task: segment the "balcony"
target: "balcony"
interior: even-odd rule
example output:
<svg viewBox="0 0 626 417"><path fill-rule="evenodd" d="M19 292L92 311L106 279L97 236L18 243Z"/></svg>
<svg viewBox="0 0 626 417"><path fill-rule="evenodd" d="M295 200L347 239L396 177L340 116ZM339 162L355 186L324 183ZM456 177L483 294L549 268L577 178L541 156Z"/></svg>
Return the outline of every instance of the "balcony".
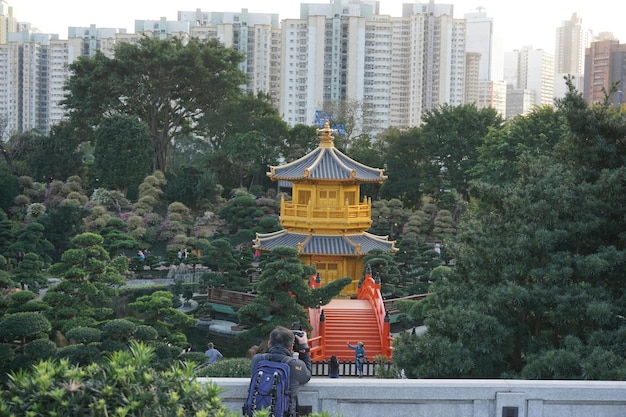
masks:
<svg viewBox="0 0 626 417"><path fill-rule="evenodd" d="M306 229L346 231L364 231L370 228L371 222L371 207L369 203L362 203L337 207L323 206L318 206L306 204L296 204L291 201L284 201L281 208L280 220L283 227L290 230L297 231L296 229Z"/></svg>

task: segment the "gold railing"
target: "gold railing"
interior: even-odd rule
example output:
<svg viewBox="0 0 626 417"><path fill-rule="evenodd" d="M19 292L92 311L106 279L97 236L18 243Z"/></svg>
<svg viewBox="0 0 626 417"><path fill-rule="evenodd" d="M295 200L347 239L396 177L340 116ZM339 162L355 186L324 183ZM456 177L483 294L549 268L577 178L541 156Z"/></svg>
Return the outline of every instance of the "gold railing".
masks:
<svg viewBox="0 0 626 417"><path fill-rule="evenodd" d="M322 219L345 219L349 220L354 219L360 221L365 218L371 220L371 212L370 205L366 203L336 207L322 206L317 206L306 204L298 204L288 201L284 201L281 208L281 218L288 218L309 219L313 220Z"/></svg>

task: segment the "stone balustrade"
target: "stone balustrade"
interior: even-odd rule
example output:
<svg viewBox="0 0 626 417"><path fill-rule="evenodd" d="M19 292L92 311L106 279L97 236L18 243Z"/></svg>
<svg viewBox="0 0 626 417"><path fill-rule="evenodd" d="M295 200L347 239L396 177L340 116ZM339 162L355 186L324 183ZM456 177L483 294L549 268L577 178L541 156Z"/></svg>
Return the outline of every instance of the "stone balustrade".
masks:
<svg viewBox="0 0 626 417"><path fill-rule="evenodd" d="M468 380L404 379L396 380L369 378L346 378L332 379L319 377L300 388L299 405L313 412L328 412L331 417L447 417L453 416L466 417L607 417L626 416L626 381L547 381L525 380ZM200 378L205 382L211 380L224 390L220 395L224 405L240 413L246 395L249 380L244 378Z"/></svg>

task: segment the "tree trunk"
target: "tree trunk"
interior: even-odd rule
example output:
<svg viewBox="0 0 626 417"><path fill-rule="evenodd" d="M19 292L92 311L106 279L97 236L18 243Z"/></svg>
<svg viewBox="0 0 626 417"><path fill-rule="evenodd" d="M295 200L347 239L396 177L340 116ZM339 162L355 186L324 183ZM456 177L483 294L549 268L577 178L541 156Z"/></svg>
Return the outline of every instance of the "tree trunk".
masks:
<svg viewBox="0 0 626 417"><path fill-rule="evenodd" d="M167 171L167 160L168 138L161 136L153 136L153 141L155 152L155 158L153 167L155 171L158 170L164 173Z"/></svg>

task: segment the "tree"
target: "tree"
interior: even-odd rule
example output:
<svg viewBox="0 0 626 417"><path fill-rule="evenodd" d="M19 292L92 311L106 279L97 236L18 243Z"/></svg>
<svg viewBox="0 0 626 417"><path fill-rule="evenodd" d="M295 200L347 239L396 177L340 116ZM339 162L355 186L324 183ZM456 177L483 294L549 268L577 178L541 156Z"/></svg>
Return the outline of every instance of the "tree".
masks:
<svg viewBox="0 0 626 417"><path fill-rule="evenodd" d="M291 162L304 156L318 147L319 143L319 136L315 127L301 124L297 124L288 131L283 149L281 153L286 162Z"/></svg>
<svg viewBox="0 0 626 417"><path fill-rule="evenodd" d="M422 132L422 128L412 128L404 132L391 132L384 138L387 142L387 151L385 160L386 166L386 172L389 178L383 185L381 189L381 198L399 198L407 208L419 207L424 194L433 195L439 191L439 184L435 180L439 174L439 168L433 165L430 160L431 154L428 150L427 138Z"/></svg>
<svg viewBox="0 0 626 417"><path fill-rule="evenodd" d="M154 149L154 169L166 172L169 147L174 137L203 129L202 119L204 115L214 112L231 99L240 95L240 85L245 84L245 75L237 68L243 57L232 48L226 48L216 39L203 41L196 38L184 39L176 37L163 40L156 38L142 37L137 43L121 42L115 47L115 58L108 58L99 52L93 57L80 57L69 66L73 74L66 85L68 94L63 102L69 112L72 122L88 133L91 126L98 126L104 117L117 113L138 116L149 129Z"/></svg>
<svg viewBox="0 0 626 417"><path fill-rule="evenodd" d="M559 141L563 131L563 121L562 114L558 112L551 106L533 107L530 113L517 116L509 120L499 129L491 129L484 138L483 142L478 146L478 157L475 166L470 169L473 177L481 181L505 186L511 184L518 176L518 170L519 158L523 155L539 156L551 152L555 144Z"/></svg>
<svg viewBox="0 0 626 417"><path fill-rule="evenodd" d="M94 166L95 171L93 175L97 177L101 186L107 188L114 188L126 195L129 187L137 187L150 171L151 165L154 160L154 149L151 145L150 134L145 124L134 116L120 115L113 115L102 120L95 133Z"/></svg>
<svg viewBox="0 0 626 417"><path fill-rule="evenodd" d="M457 106L446 105L426 111L423 117L424 124L422 130L427 147L427 153L426 158L433 168L438 168L439 172L437 176L440 181L437 193L453 188L463 197L465 201L469 201L469 183L471 179L470 171L477 162L478 154L478 148L490 128L498 128L502 122L502 117L492 108L477 109L474 104Z"/></svg>
<svg viewBox="0 0 626 417"><path fill-rule="evenodd" d="M50 322L41 314L33 312L19 312L21 313L7 314L0 319L0 339L7 343L13 343L18 339L21 350L23 354L25 345L32 340L40 338L47 337L47 333L51 330Z"/></svg>
<svg viewBox="0 0 626 417"><path fill-rule="evenodd" d="M527 154L520 156L517 165L519 173L510 186L476 183L472 191L478 205L461 221L458 236L449 243L455 259L454 269L432 285L431 295L424 301L428 331L425 337L402 336L394 347L394 361L414 377L480 377L569 378L582 379L626 377L626 356L621 346L626 328L623 318L626 314L623 298L626 245L622 237L626 231L622 208L626 201L626 192L622 185L626 179L625 149L622 142L626 124L621 111L603 102L589 107L573 88L558 104L558 111L566 124L552 154L539 157ZM410 363L415 357L430 358L434 363Z"/></svg>
<svg viewBox="0 0 626 417"><path fill-rule="evenodd" d="M256 200L252 196L246 195L238 195L229 200L228 202L218 213L219 216L229 222L229 228L231 233L234 234L243 229L252 229L259 218L263 216L263 212L256 204Z"/></svg>
<svg viewBox="0 0 626 417"><path fill-rule="evenodd" d="M27 224L24 228L18 230L15 236L15 240L9 247L9 252L13 253L22 252L32 252L38 255L46 264L52 261L51 255L55 247L44 236L45 227L40 223L36 222L32 222Z"/></svg>
<svg viewBox="0 0 626 417"><path fill-rule="evenodd" d="M47 241L53 245L54 249L49 253L55 261L59 259L62 253L69 247L71 239L84 231L84 218L89 213L88 209L81 205L73 204L64 204L40 217L39 222L44 226L43 235Z"/></svg>
<svg viewBox="0 0 626 417"><path fill-rule="evenodd" d="M111 257L116 256L120 250L126 249L135 250L140 249L140 244L131 235L126 232L128 226L125 222L118 218L111 218L101 230L99 234L103 237L103 246L109 253Z"/></svg>
<svg viewBox="0 0 626 417"><path fill-rule="evenodd" d="M195 325L195 319L177 310L173 306L173 299L174 295L168 291L156 291L149 295L139 297L135 302L129 304L130 308L144 316L143 322L153 327L158 331L160 336L165 337L169 335L173 330Z"/></svg>
<svg viewBox="0 0 626 417"><path fill-rule="evenodd" d="M42 273L44 262L42 262L37 254L32 252L26 252L23 259L12 272L11 270L11 276L14 282L20 284L23 288L26 284L31 291L38 291L39 288L47 285L47 278Z"/></svg>
<svg viewBox="0 0 626 417"><path fill-rule="evenodd" d="M217 182L217 174L191 165L184 165L172 172L166 173L167 184L164 188L164 197L170 201L179 201L194 210L199 210L210 207L214 204L223 191L223 187Z"/></svg>
<svg viewBox="0 0 626 417"><path fill-rule="evenodd" d="M8 212L13 204L14 199L19 195L19 188L18 181L17 177L12 174L6 166L0 164L0 210L4 211L5 213ZM0 147L0 153L2 150Z"/></svg>
<svg viewBox="0 0 626 417"><path fill-rule="evenodd" d="M254 185L268 186L270 181L265 174L268 165L276 165L284 148L289 128L272 105L270 96L260 93L256 95L248 94L224 104L220 109L215 112L207 114L202 120L208 128L206 133L212 148L205 158L205 166L216 174L217 182L227 188L243 187L250 188Z"/></svg>
<svg viewBox="0 0 626 417"><path fill-rule="evenodd" d="M55 179L64 180L74 175L80 175L83 167L83 153L80 148L82 140L75 128L67 121L62 121L52 126L49 137L38 137L34 144L34 149L29 161L29 171L34 178Z"/></svg>
<svg viewBox="0 0 626 417"><path fill-rule="evenodd" d="M332 127L341 127L343 133L341 139L344 143L344 147L347 151L352 145L353 140L363 135L369 136L373 126L370 122L374 113L372 105L363 101L352 99L345 98L338 100L325 101L321 106Z"/></svg>
<svg viewBox="0 0 626 417"><path fill-rule="evenodd" d="M239 319L246 323L250 323L253 327L243 332L242 337L257 337L266 338L276 326L285 326L289 328L295 321L304 324L308 323L308 315L305 308L315 308L326 304L351 282L351 278L347 277L339 279L323 287L315 289L309 288L308 283L309 278L314 272L313 268L305 265L299 260L295 249L286 247L278 247L272 251L255 287L258 293L253 302L240 308L237 313Z"/></svg>
<svg viewBox="0 0 626 417"><path fill-rule="evenodd" d="M108 304L113 296L117 293L117 287L124 282L123 272L127 270L127 262L125 258L116 258L112 261L102 245L103 239L101 235L90 233L83 233L74 237L71 242L73 247L64 252L60 261L49 268L49 274L62 278L60 283L48 291L43 298L52 308L47 314L56 329L63 331L76 327L93 327L99 322L107 318L111 318L113 311Z"/></svg>

